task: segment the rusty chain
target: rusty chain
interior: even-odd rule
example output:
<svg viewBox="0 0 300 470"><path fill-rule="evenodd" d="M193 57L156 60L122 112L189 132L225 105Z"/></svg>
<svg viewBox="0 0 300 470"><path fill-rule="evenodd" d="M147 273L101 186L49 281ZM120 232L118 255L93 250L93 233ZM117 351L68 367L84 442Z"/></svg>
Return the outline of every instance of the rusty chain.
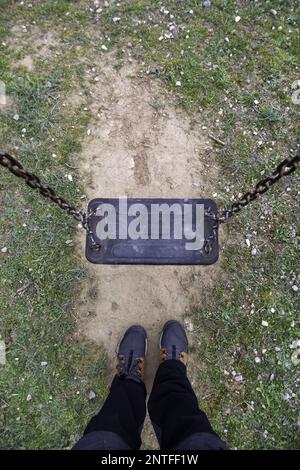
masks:
<svg viewBox="0 0 300 470"><path fill-rule="evenodd" d="M226 222L231 217L267 191L284 176L289 175L295 171L300 161L300 152L294 156L288 157L279 164L272 174L257 183L253 191L246 192L238 201L234 202L230 208L224 210L220 215L215 216L208 214L204 214L215 218L216 223L213 227L212 232L205 242L205 250L208 249L216 235L219 225ZM5 152L0 152L0 164L16 176L25 180L26 184L33 189L37 189L42 196L51 200L70 215L77 221L81 222L83 226L87 231L92 245L95 249L99 249L100 245L95 242L93 234L89 227L88 220L90 216L83 212L77 210L63 198L57 195L51 187L43 185L37 176L27 171L19 161L14 157Z"/></svg>
<svg viewBox="0 0 300 470"><path fill-rule="evenodd" d="M25 180L26 184L33 189L37 189L42 196L51 200L64 210L70 215L77 221L81 222L84 228L86 228L86 214L81 211L78 211L70 204L63 198L57 195L56 193L51 187L43 185L40 180L37 176L27 171L23 166L17 159L10 155L4 152L0 152L0 164L7 169L16 176Z"/></svg>
<svg viewBox="0 0 300 470"><path fill-rule="evenodd" d="M253 191L246 192L238 201L234 202L230 208L224 210L216 219L219 224L224 223L235 214L239 212L243 208L263 194L267 191L277 182L283 177L289 175L295 171L300 161L300 152L294 156L288 157L280 163L271 175L258 182L255 187Z"/></svg>

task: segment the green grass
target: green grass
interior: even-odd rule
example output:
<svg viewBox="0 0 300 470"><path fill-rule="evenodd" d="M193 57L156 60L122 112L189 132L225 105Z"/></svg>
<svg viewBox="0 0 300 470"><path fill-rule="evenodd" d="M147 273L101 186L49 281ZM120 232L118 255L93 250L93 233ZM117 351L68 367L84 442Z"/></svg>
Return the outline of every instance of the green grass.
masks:
<svg viewBox="0 0 300 470"><path fill-rule="evenodd" d="M116 65L121 64L128 54L127 43L132 42L131 54L148 70L153 71L187 111L199 114L203 123L226 143L224 148L215 148L221 171L217 192L225 195L219 205L230 205L231 198L248 189L300 144L299 107L291 102L292 83L299 78L299 6L297 1L245 2L213 0L210 8L203 8L202 1L163 1L167 14L159 10L163 4L157 1L133 0L112 4L98 17L97 30L109 49L116 52ZM196 386L201 405L208 413L215 428L232 447L262 449L299 447L299 417L297 411L297 370L291 359L293 351L291 345L299 336L299 295L290 288L299 282L299 176L287 178L267 196L229 223L227 242L222 251L223 277L192 314L195 327L195 343L201 343L192 352L205 366L205 372L199 372ZM3 407L0 445L4 448L63 448L69 444L71 435L77 435L105 395L105 362L102 352L74 341L73 295L77 280L84 274L77 266L65 242L73 233L74 223L52 205L46 204L8 175L1 176L2 233L0 244L9 248L8 254L1 256L1 334L8 346L8 365L1 369L0 384ZM38 73L13 73L10 63L19 55L0 45L1 76L15 102L21 120L13 121L10 115L1 115L1 139L7 148L20 147L19 155L30 169L39 173L63 195L75 203L79 204L80 186L73 171L73 184L66 184L65 173L69 156L80 148L80 139L89 117L79 111L75 116L57 107L55 96L71 89L80 79L82 71L76 60L76 45L80 44L94 54L100 53L101 41L93 41L89 31L95 28L95 15L83 3L64 1L34 2L33 8L20 8L9 1L0 1L1 15L0 43L6 40L9 26L20 20L22 24L36 22L46 31L52 28L59 33L64 45L65 62L55 59L40 66ZM99 398L96 403L87 401L88 388L96 390ZM27 283L31 284L23 295L16 295L17 288ZM233 373L242 374L243 382L236 382ZM27 131L24 139L19 136L24 126ZM251 239L251 247L247 248L245 238ZM269 12L271 8L277 10L276 17ZM53 152L59 156L56 161L50 156ZM172 24L174 37L168 38ZM40 365L41 361L48 361L46 368ZM253 248L257 248L257 255L250 254ZM30 392L33 400L25 401ZM206 386L203 400L202 385ZM113 17L121 17L116 24Z"/></svg>
<svg viewBox="0 0 300 470"><path fill-rule="evenodd" d="M63 211L46 201L8 174L1 171L1 225L0 246L8 249L7 253L1 254L0 303L1 316L0 327L1 337L6 343L7 364L0 369L1 418L0 433L0 447L8 449L25 448L66 448L75 438L76 433L101 404L106 392L106 357L102 350L91 344L78 342L74 336L76 306L74 302L75 284L86 274L75 262L70 246L65 242L72 237L75 225ZM0 58L8 94L14 98L14 105L20 117L18 121L12 120L12 110L1 114L1 141L4 149L12 149L17 145L20 149L17 155L29 170L43 176L43 181L55 187L60 195L79 206L80 187L75 173L66 166L70 155L80 149L80 140L89 118L87 113L78 112L72 115L58 106L57 95L64 94L70 85L70 77L67 69L54 63L39 69L39 74L24 72L16 75L9 67L9 59L13 60L3 47ZM97 400L89 401L88 394L91 389L97 393ZM73 183L66 179L65 174L73 174ZM21 137L24 127L27 133ZM58 158L51 157L54 152ZM4 9L2 18L6 18Z"/></svg>

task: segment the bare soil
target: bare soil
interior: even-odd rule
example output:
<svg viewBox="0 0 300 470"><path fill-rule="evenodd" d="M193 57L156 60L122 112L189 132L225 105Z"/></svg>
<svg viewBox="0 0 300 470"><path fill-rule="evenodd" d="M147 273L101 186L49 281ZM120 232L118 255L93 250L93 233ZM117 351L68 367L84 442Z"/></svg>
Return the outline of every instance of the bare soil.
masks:
<svg viewBox="0 0 300 470"><path fill-rule="evenodd" d="M117 72L110 64L102 65L95 72L96 80L91 86L91 109L95 117L90 125L90 132L83 144L83 151L76 161L76 165L79 169L88 199L96 197L195 197L211 195L217 174L216 168L207 164L207 155L211 147L199 125L194 129L190 117L175 108L169 97L163 95L157 81L139 77L137 65L130 63ZM158 361L158 344L160 331L165 321L172 318L181 320L202 302L205 291L213 286L219 267L161 266L93 266L83 259L85 241L83 232L78 238L78 255L90 273L82 283L80 291L81 308L77 313L80 332L92 340L105 346L109 356L113 355L121 335L130 324L140 323L146 328L149 336L149 344L146 377L147 386L151 384Z"/></svg>

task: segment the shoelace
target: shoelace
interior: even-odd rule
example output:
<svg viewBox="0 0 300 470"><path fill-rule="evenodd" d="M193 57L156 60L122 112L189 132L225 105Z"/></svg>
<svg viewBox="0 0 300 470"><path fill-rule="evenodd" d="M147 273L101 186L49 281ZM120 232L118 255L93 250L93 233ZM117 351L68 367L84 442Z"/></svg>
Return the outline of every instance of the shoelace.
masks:
<svg viewBox="0 0 300 470"><path fill-rule="evenodd" d="M184 360L185 356L185 353L181 352L177 355L176 352L176 347L174 344L172 347L172 359L180 359ZM161 351L161 357L164 362L169 356L168 352L166 348L162 348Z"/></svg>
<svg viewBox="0 0 300 470"><path fill-rule="evenodd" d="M133 363L133 364L126 368L126 364L125 357L123 354L118 354L117 359L118 359L117 370L118 374L123 376L127 376L130 370L131 375L137 374L136 375L141 378L142 376L143 363L143 359L141 358L136 358Z"/></svg>

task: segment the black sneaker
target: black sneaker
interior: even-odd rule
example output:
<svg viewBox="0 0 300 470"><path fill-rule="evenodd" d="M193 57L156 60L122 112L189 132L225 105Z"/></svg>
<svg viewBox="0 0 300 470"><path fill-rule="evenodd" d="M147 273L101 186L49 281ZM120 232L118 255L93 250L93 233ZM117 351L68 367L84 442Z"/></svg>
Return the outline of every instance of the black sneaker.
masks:
<svg viewBox="0 0 300 470"><path fill-rule="evenodd" d="M164 325L160 341L160 346L161 362L173 359L181 361L185 365L187 365L188 359L188 340L185 331L183 327L178 321L174 320L170 320Z"/></svg>
<svg viewBox="0 0 300 470"><path fill-rule="evenodd" d="M147 350L147 337L145 329L141 326L137 325L133 325L127 329L117 349L117 374L121 377L139 382L143 380L145 358Z"/></svg>

